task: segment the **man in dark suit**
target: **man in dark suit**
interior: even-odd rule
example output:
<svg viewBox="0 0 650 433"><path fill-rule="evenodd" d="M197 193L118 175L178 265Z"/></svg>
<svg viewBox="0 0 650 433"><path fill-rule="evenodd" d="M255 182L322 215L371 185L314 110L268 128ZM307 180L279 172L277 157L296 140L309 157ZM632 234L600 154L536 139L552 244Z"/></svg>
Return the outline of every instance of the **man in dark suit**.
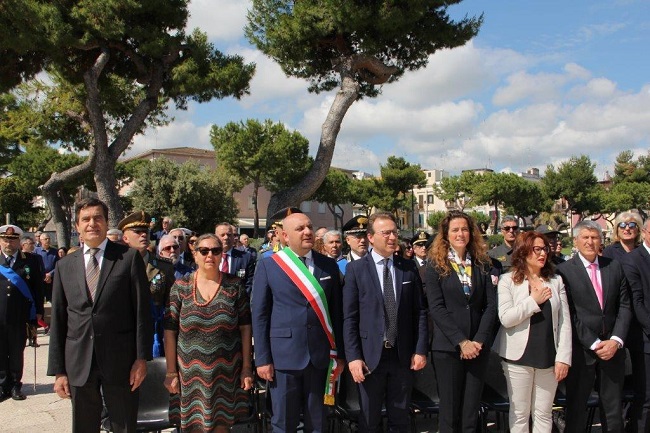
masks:
<svg viewBox="0 0 650 433"><path fill-rule="evenodd" d="M255 261L250 253L234 248L235 244L235 236L234 227L230 224L226 222L221 222L215 228L215 233L221 240L223 247L221 266L221 271L224 273L234 275L241 278L248 294L250 294L253 286L253 277L255 270Z"/></svg>
<svg viewBox="0 0 650 433"><path fill-rule="evenodd" d="M650 432L650 280L650 220L646 220L642 230L643 243L631 252L625 255L622 261L623 267L630 285L634 318L630 326L627 339L627 345L630 351L634 381L634 401L632 407L632 418L630 422L631 432L636 433Z"/></svg>
<svg viewBox="0 0 650 433"><path fill-rule="evenodd" d="M598 379L603 431L623 433L622 392L625 370L625 353L622 349L632 317L629 295L629 286L620 263L598 255L602 240L602 230L597 223L587 220L579 223L573 228L574 244L578 252L572 259L559 265L557 269L565 284L573 324L573 345L572 362L566 381L567 395L566 432L577 432L586 430L587 400L594 386L594 378Z"/></svg>
<svg viewBox="0 0 650 433"><path fill-rule="evenodd" d="M407 432L409 428L409 403L413 380L412 370L421 370L425 365L428 348L427 315L423 302L422 284L415 262L393 255L399 243L396 223L393 215L388 213L379 213L369 216L368 238L373 247L372 251L362 258L348 264L343 291L344 325L344 344L350 371L354 380L359 384L360 406L360 432L379 432L381 428L381 411L383 402L387 410L389 431Z"/></svg>
<svg viewBox="0 0 650 433"><path fill-rule="evenodd" d="M43 275L39 261L35 255L21 251L19 238L22 233L21 229L14 225L2 225L0 229L0 246L2 250L0 257L0 264L2 268L0 275L0 400L10 396L15 400L24 400L25 396L21 391L24 362L24 350L27 337L26 330L26 325L35 326L37 321L43 318Z"/></svg>
<svg viewBox="0 0 650 433"><path fill-rule="evenodd" d="M99 432L103 395L110 414L114 432L135 432L138 406L138 388L146 376L146 360L151 359L152 333L149 286L145 270L145 264L137 250L111 242L106 238L108 209L99 199L89 198L76 204L76 228L84 240L84 247L58 262L54 277L48 375L56 376L54 390L62 398L72 398L73 432Z"/></svg>
<svg viewBox="0 0 650 433"><path fill-rule="evenodd" d="M327 412L324 400L328 386L334 385L326 373L336 357L343 358L341 290L338 268L335 261L312 250L314 236L312 224L308 217L301 213L292 213L282 220L282 235L287 246L270 257L261 259L257 266L251 301L253 333L255 342L255 360L258 376L271 382L270 387L273 415L271 420L274 432L295 432L302 413L306 432L325 432ZM336 365L343 365L343 360L337 360ZM320 295L312 291L320 287ZM332 328L323 325L328 323ZM333 396L330 391L328 398Z"/></svg>

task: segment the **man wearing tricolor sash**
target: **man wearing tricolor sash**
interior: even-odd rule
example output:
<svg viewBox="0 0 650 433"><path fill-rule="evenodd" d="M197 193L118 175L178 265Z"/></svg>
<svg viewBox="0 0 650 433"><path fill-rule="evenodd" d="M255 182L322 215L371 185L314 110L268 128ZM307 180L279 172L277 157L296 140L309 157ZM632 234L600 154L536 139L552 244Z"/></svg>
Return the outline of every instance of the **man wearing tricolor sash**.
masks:
<svg viewBox="0 0 650 433"><path fill-rule="evenodd" d="M272 422L273 432L295 432L302 414L305 432L326 432L327 404L333 404L335 380L343 365L342 326L342 305L339 269L334 260L312 250L314 235L312 223L306 215L294 212L283 219L282 236L288 246L272 256L259 261L255 275L251 299L255 360L258 375L263 379L270 381L270 391L273 411Z"/></svg>

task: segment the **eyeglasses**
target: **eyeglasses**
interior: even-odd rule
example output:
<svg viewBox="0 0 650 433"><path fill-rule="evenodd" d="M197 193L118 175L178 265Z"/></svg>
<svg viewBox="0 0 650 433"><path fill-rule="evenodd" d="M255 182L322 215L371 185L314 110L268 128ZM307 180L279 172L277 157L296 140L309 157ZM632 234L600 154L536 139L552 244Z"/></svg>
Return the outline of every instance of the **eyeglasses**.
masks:
<svg viewBox="0 0 650 433"><path fill-rule="evenodd" d="M387 238L392 234L397 237L399 236L400 232L400 231L396 229L397 230L379 230L376 232L385 238Z"/></svg>
<svg viewBox="0 0 650 433"><path fill-rule="evenodd" d="M508 231L516 231L520 228L517 226L504 226L503 225L502 230L507 232Z"/></svg>
<svg viewBox="0 0 650 433"><path fill-rule="evenodd" d="M535 254L539 256L543 251L545 254L549 254L550 250L549 247L545 246L545 247L534 246L532 249Z"/></svg>
<svg viewBox="0 0 650 433"><path fill-rule="evenodd" d="M181 247L178 245L168 245L170 246L163 247L162 250L165 251L177 250Z"/></svg>
<svg viewBox="0 0 650 433"><path fill-rule="evenodd" d="M202 256L206 256L211 252L213 256L216 256L221 254L223 250L222 248L218 247L209 248L205 247L201 247L203 248L197 248L197 250Z"/></svg>
<svg viewBox="0 0 650 433"><path fill-rule="evenodd" d="M413 249L413 246L409 245L405 247L408 251L408 249Z"/></svg>
<svg viewBox="0 0 650 433"><path fill-rule="evenodd" d="M638 226L636 222L621 222L618 224L618 228L623 229L629 228L630 229L634 229L638 228Z"/></svg>

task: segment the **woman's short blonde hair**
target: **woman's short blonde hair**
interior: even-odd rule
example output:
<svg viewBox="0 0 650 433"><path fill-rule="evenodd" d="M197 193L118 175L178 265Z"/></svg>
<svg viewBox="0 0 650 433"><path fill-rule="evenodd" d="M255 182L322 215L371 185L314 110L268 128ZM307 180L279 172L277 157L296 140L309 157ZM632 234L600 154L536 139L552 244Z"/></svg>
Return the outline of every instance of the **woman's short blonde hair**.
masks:
<svg viewBox="0 0 650 433"><path fill-rule="evenodd" d="M628 211L621 213L616 217L613 235L613 241L617 242L621 240L618 235L618 224L622 222L636 222L637 226L637 235L636 242L637 244L641 242L641 230L643 226L643 222L640 216L637 212Z"/></svg>

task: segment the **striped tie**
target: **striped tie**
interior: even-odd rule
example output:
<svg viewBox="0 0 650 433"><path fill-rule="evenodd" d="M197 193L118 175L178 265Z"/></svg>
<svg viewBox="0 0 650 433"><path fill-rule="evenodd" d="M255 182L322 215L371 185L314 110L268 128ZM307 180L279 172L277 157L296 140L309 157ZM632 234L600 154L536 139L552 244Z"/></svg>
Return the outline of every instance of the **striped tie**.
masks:
<svg viewBox="0 0 650 433"><path fill-rule="evenodd" d="M89 248L90 258L88 264L86 268L86 280L90 295L92 301L94 301L97 288L98 279L100 270L98 262L95 254L101 250L98 248Z"/></svg>

